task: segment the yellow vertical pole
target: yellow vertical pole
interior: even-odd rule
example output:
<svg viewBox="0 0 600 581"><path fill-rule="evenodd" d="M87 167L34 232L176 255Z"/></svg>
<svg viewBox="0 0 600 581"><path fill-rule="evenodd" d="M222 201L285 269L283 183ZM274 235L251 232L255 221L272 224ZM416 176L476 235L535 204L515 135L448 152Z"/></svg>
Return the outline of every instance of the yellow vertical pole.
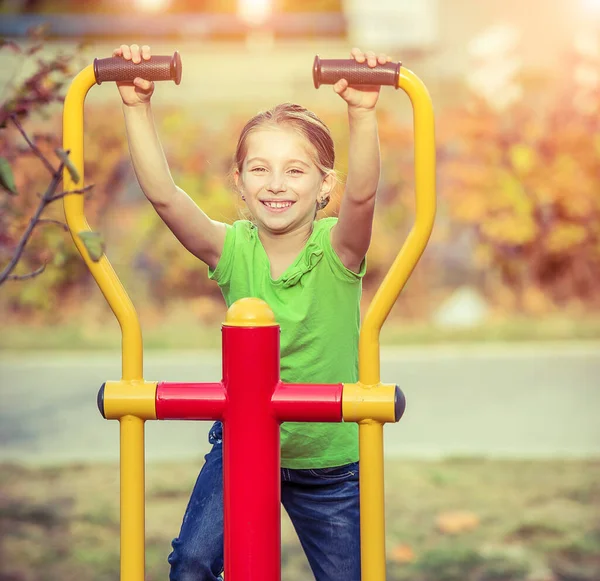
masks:
<svg viewBox="0 0 600 581"><path fill-rule="evenodd" d="M435 138L433 108L426 86L409 70L402 67L398 86L408 94L414 110L415 174L416 215L415 224L375 296L365 316L359 339L359 382L367 387L380 383L379 335L382 326L423 252L429 239L433 226L436 208L435 179ZM362 581L381 581L385 579L385 528L383 450L383 424L372 420L366 420L359 423L361 531L361 557Z"/></svg>
<svg viewBox="0 0 600 581"><path fill-rule="evenodd" d="M144 475L144 421L134 416L125 416L120 420L121 462L121 581L144 581L145 558ZM143 380L143 355L141 330L136 312L126 292L105 255L97 262L92 261L78 234L91 231L84 215L84 196L80 194L69 194L64 197L64 207L67 224L75 244L118 320L122 333L122 380ZM84 142L83 135L84 113L84 102L88 91L96 82L92 64L81 71L74 79L65 98L63 122L63 146L79 175L79 180L75 181L66 168L63 173L64 191L82 189L84 182Z"/></svg>
<svg viewBox="0 0 600 581"><path fill-rule="evenodd" d="M120 510L121 526L120 549L121 554L120 569L120 581L144 581L145 563L145 483L144 444L144 420L129 415L120 418Z"/></svg>

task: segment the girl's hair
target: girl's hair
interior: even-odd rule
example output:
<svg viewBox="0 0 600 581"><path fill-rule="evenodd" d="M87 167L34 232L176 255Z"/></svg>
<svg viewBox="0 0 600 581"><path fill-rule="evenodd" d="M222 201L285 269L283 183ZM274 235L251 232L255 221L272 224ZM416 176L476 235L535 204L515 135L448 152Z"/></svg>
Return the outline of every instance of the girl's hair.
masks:
<svg viewBox="0 0 600 581"><path fill-rule="evenodd" d="M283 103L267 111L261 112L248 121L241 132L236 149L234 163L237 170L241 172L244 159L247 153L247 138L252 131L260 127L271 125L287 125L294 129L311 143L316 153L316 157L312 156L315 163L324 176L333 172L335 157L334 144L329 129L314 113L299 105L290 103ZM318 206L318 210L323 209L329 202L331 196L327 196Z"/></svg>

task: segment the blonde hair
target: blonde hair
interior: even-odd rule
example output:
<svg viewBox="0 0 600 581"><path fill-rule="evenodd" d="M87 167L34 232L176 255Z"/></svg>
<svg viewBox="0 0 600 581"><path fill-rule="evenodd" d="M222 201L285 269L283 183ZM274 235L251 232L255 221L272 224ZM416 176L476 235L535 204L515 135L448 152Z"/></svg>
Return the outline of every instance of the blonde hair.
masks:
<svg viewBox="0 0 600 581"><path fill-rule="evenodd" d="M247 138L250 133L260 127L267 125L287 125L299 132L314 148L316 155L311 157L324 177L330 174L335 174L334 169L335 155L333 139L328 128L314 113L299 105L291 103L283 103L269 110L261 112L248 121L240 133L234 159L234 165L238 172L242 171L243 162L247 153ZM317 211L325 208L331 199L328 193L318 204Z"/></svg>

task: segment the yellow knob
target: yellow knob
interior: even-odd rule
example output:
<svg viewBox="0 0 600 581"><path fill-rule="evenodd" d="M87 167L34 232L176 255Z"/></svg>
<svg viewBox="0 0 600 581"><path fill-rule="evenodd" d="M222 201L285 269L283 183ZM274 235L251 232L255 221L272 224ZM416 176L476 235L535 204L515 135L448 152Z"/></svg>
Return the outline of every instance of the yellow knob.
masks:
<svg viewBox="0 0 600 581"><path fill-rule="evenodd" d="M238 300L230 306L227 312L224 325L229 326L252 327L269 326L273 326L277 325L273 312L266 302L257 298L244 298Z"/></svg>

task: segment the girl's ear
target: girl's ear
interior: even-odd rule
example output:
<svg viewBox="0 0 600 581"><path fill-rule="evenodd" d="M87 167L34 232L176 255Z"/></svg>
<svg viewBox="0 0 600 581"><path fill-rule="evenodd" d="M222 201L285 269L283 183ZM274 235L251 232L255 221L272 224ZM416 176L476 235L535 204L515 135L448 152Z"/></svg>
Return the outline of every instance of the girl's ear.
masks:
<svg viewBox="0 0 600 581"><path fill-rule="evenodd" d="M234 169L233 178L236 189L239 189L239 183L240 173L238 169L236 167L235 171Z"/></svg>
<svg viewBox="0 0 600 581"><path fill-rule="evenodd" d="M320 193L321 197L328 197L331 193L335 186L336 182L336 177L334 172L329 172L324 178L321 187Z"/></svg>

